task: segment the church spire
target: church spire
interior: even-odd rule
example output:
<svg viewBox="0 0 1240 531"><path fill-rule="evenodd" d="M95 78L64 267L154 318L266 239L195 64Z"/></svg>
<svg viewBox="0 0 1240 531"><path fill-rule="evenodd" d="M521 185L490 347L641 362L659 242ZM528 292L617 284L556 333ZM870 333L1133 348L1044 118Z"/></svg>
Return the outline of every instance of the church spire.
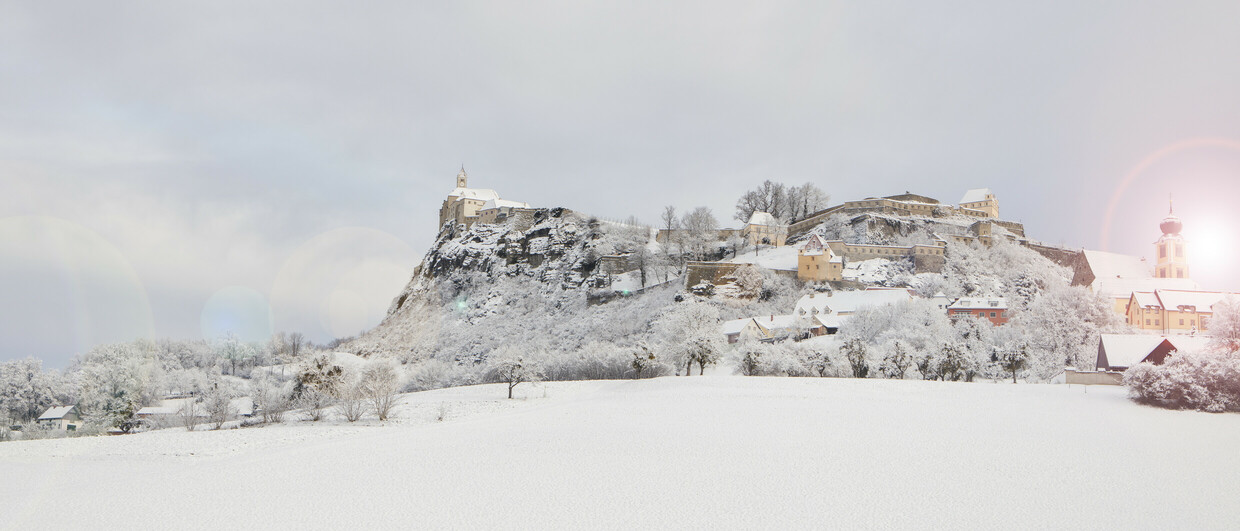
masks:
<svg viewBox="0 0 1240 531"><path fill-rule="evenodd" d="M456 188L468 188L467 179L468 177L463 165L462 163L461 169L457 176L457 180Z"/></svg>

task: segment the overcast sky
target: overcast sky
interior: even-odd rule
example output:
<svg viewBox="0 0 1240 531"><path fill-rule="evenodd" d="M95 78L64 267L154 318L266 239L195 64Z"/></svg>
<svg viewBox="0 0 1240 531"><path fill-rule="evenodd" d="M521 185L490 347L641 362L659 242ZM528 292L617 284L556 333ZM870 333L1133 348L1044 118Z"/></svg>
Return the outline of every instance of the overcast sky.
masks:
<svg viewBox="0 0 1240 531"><path fill-rule="evenodd" d="M1031 237L1053 243L1149 256L1171 193L1194 248L1193 276L1207 288L1238 290L1240 177L1240 2L958 2L548 3L340 2L0 2L0 360L35 355L55 367L97 343L143 336L197 338L232 331L252 340L276 330L302 330L316 340L355 333L377 322L435 236L438 208L464 162L473 186L496 189L506 198L618 218L634 215L654 224L663 205L706 206L727 221L737 196L762 181L814 182L837 201L911 191L955 203L967 188L992 187L1005 217L1024 222Z"/></svg>

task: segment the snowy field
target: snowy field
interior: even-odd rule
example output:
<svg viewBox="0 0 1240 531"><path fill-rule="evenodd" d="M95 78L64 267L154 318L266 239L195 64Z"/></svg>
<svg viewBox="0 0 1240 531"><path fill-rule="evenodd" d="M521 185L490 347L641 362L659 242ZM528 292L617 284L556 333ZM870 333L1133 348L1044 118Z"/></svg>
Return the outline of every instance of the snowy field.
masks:
<svg viewBox="0 0 1240 531"><path fill-rule="evenodd" d="M1234 529L1240 518L1240 416L1157 410L1128 402L1119 388L875 380L708 377L522 385L519 400L502 400L504 388L492 385L408 394L396 422L348 425L289 422L282 426L213 432L172 430L127 436L0 443L0 529L147 528L355 529L360 528L920 528L1055 528Z"/></svg>

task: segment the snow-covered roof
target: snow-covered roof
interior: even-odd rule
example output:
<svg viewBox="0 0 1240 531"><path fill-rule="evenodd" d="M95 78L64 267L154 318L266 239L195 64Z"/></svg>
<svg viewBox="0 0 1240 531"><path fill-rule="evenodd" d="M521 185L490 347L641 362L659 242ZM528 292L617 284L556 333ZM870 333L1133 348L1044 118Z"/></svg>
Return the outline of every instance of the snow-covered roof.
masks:
<svg viewBox="0 0 1240 531"><path fill-rule="evenodd" d="M758 325L768 330L787 330L801 327L804 323L797 315L773 315L753 318Z"/></svg>
<svg viewBox="0 0 1240 531"><path fill-rule="evenodd" d="M979 189L971 189L966 192L960 201L960 204L979 202L987 200L987 195L992 195L990 188L981 188Z"/></svg>
<svg viewBox="0 0 1240 531"><path fill-rule="evenodd" d="M172 415L176 415L180 412L179 408L175 408L170 406L147 406L138 410L135 415L140 416Z"/></svg>
<svg viewBox="0 0 1240 531"><path fill-rule="evenodd" d="M1193 280L1185 278L1150 278L1116 279L1096 280L1094 284L1094 292L1104 297L1111 298L1128 298L1132 292L1152 292L1158 290L1180 290L1195 291L1201 287Z"/></svg>
<svg viewBox="0 0 1240 531"><path fill-rule="evenodd" d="M1229 293L1200 291L1187 291L1163 289L1155 292L1165 308L1169 310L1177 310L1182 307L1192 307L1199 311L1211 311L1214 305L1225 298L1234 295Z"/></svg>
<svg viewBox="0 0 1240 531"><path fill-rule="evenodd" d="M748 225L767 226L782 226L783 224L778 221L773 215L766 212L755 211L751 216Z"/></svg>
<svg viewBox="0 0 1240 531"><path fill-rule="evenodd" d="M1002 297L987 297L983 298L960 298L948 306L948 309L952 309L971 310L975 309L998 310L1005 310L1008 308L1006 299Z"/></svg>
<svg viewBox="0 0 1240 531"><path fill-rule="evenodd" d="M1152 292L1131 292L1131 300L1135 302L1138 307L1160 307L1161 305L1156 295Z"/></svg>
<svg viewBox="0 0 1240 531"><path fill-rule="evenodd" d="M500 199L488 199L479 210L488 210L500 208L530 208L529 203L508 200Z"/></svg>
<svg viewBox="0 0 1240 531"><path fill-rule="evenodd" d="M721 330L723 334L728 335L739 334L754 318L743 318L734 320L727 321L721 324Z"/></svg>
<svg viewBox="0 0 1240 531"><path fill-rule="evenodd" d="M447 197L455 197L463 199L471 199L485 201L499 199L499 194L493 190L489 189L461 188L455 188Z"/></svg>
<svg viewBox="0 0 1240 531"><path fill-rule="evenodd" d="M1187 335L1182 335L1178 336L1171 336L1166 338L1178 352L1202 352L1209 349L1212 338L1208 336L1198 335L1191 336Z"/></svg>
<svg viewBox="0 0 1240 531"><path fill-rule="evenodd" d="M804 296L796 303L794 314L807 316L829 314L827 313L846 314L852 313L863 307L893 304L910 300L912 297L909 291L904 289L884 290L841 291L824 294L812 294Z"/></svg>
<svg viewBox="0 0 1240 531"><path fill-rule="evenodd" d="M1177 311L1183 308L1194 308L1199 312L1213 312L1212 307L1219 302L1229 297L1240 297L1240 295L1222 292L1158 289L1158 290L1142 292L1136 291L1130 294L1139 307L1154 307L1168 310Z"/></svg>
<svg viewBox="0 0 1240 531"><path fill-rule="evenodd" d="M1153 352L1166 338L1153 335L1127 334L1101 334L1101 344L1106 356L1106 362L1109 367L1131 367L1141 362Z"/></svg>
<svg viewBox="0 0 1240 531"><path fill-rule="evenodd" d="M44 420L58 420L63 418L73 410L75 406L71 405L67 406L53 406L43 413L37 420L41 421Z"/></svg>

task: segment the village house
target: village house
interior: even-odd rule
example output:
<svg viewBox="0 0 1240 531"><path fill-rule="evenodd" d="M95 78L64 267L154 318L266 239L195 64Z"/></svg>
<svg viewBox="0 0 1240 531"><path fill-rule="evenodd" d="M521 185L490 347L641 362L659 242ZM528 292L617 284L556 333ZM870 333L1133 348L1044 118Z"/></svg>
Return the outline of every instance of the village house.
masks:
<svg viewBox="0 0 1240 531"><path fill-rule="evenodd" d="M1007 311L1008 307L1005 297L987 297L985 298L961 298L947 306L948 316L954 319L970 316L987 319L994 325L999 326L1008 323Z"/></svg>
<svg viewBox="0 0 1240 531"><path fill-rule="evenodd" d="M1171 290L1159 290L1148 292L1131 292L1127 308L1127 323L1137 329L1167 335L1195 334L1208 331L1210 318L1213 314L1214 306L1225 299L1234 297L1240 300L1240 294L1218 292Z"/></svg>
<svg viewBox="0 0 1240 531"><path fill-rule="evenodd" d="M1163 363L1167 357L1178 351L1198 352L1207 349L1210 338L1206 337L1145 335L1141 334L1102 334L1099 343L1096 368L1100 371L1122 372L1142 362L1158 365Z"/></svg>
<svg viewBox="0 0 1240 531"><path fill-rule="evenodd" d="M912 295L909 290L900 288L884 289L879 288L856 291L839 291L824 293L811 293L802 297L796 304L793 315L803 319L814 319L818 322L809 329L815 335L828 335L836 333L849 317L861 308L895 304L912 300Z"/></svg>
<svg viewBox="0 0 1240 531"><path fill-rule="evenodd" d="M741 233L742 237L746 239L751 246L763 245L774 246L784 246L788 235L788 225L779 221L770 213L755 211Z"/></svg>
<svg viewBox="0 0 1240 531"><path fill-rule="evenodd" d="M836 256L826 241L816 234L812 234L798 252L798 260L797 279L804 281L822 282L827 281L838 281L842 280L844 262L842 257Z"/></svg>
<svg viewBox="0 0 1240 531"><path fill-rule="evenodd" d="M74 431L82 425L82 419L75 404L66 406L54 406L50 408L37 418L36 423L39 427L53 430L70 431Z"/></svg>

